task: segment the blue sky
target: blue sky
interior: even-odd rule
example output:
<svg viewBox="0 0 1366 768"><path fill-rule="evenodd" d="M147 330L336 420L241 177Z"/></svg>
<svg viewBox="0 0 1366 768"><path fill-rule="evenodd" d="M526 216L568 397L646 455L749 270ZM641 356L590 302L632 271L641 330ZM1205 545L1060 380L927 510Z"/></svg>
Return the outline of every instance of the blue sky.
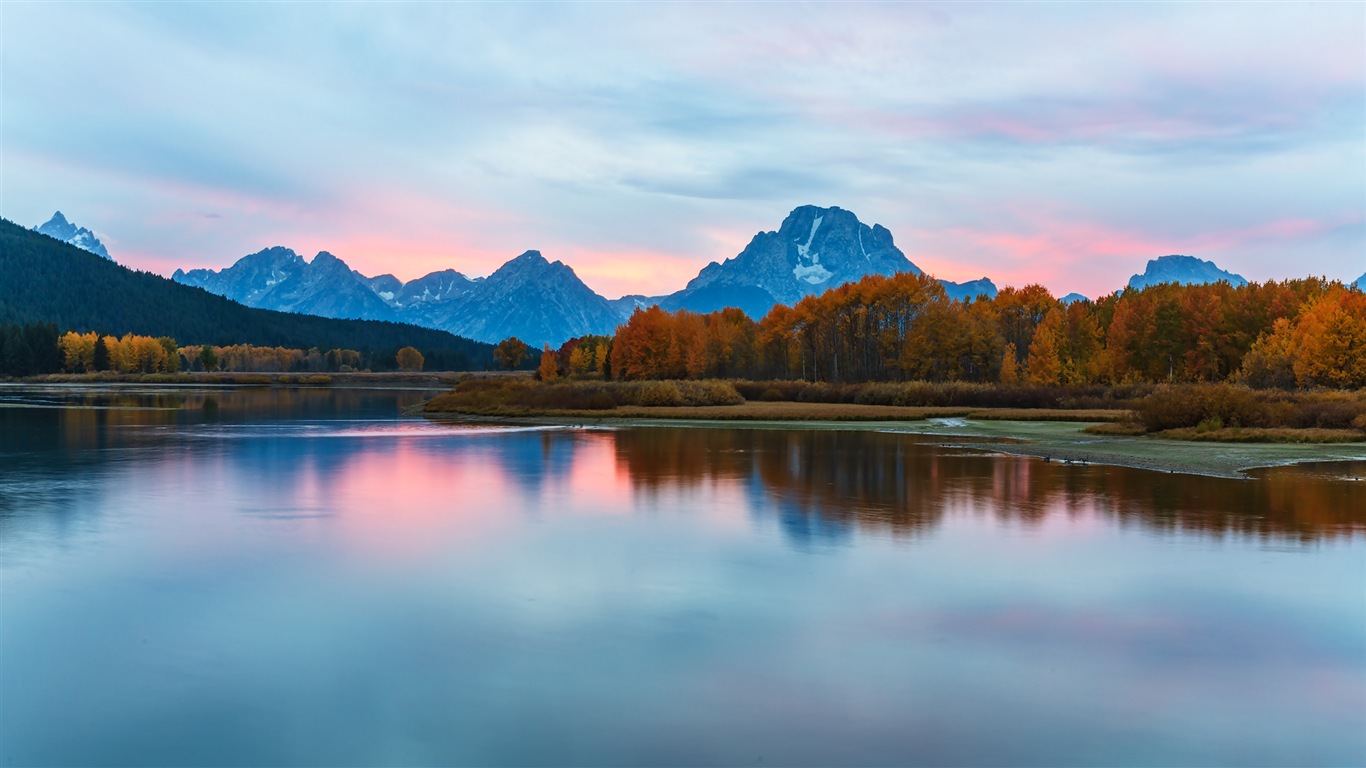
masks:
<svg viewBox="0 0 1366 768"><path fill-rule="evenodd" d="M390 272L405 280L448 266L478 276L531 247L571 265L589 285L607 296L675 291L709 261L727 259L799 204L838 205L889 228L913 263L947 280L990 276L1000 284L1044 283L1055 292L1107 293L1159 254L1196 254L1255 280L1317 274L1352 280L1366 271L1366 3L1097 3L851 4L34 3L0 2L3 144L0 213L29 226L59 210L98 233L119 262L168 274L177 267L224 267L247 253L278 243L306 254L327 249L367 274Z"/></svg>

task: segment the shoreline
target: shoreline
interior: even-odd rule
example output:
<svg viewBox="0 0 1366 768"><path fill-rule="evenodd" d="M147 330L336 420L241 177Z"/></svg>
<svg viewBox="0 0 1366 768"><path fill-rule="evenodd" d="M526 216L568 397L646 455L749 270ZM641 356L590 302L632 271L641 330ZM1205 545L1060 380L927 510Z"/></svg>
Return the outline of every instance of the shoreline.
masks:
<svg viewBox="0 0 1366 768"><path fill-rule="evenodd" d="M147 374L121 374L106 372L82 374L51 374L15 379L0 379L0 388L69 387L98 387L102 386L180 388L219 388L226 387L344 389L446 389L456 384L463 372L349 372L190 372Z"/></svg>
<svg viewBox="0 0 1366 768"><path fill-rule="evenodd" d="M612 410L576 411L511 411L475 413L427 411L425 402L401 409L404 417L420 416L434 422L617 428L692 428L873 431L907 435L946 448L1031 457L1071 465L1100 465L1247 480L1251 470L1311 462L1366 462L1366 441L1326 442L1210 442L1164 438L1160 436L1087 433L1087 427L1119 421L1127 411L1001 408L876 406L872 405L752 401L732 406L622 406ZM106 376L64 375L0 382L0 395L7 389L196 389L259 388L364 389L429 391L447 386L459 373L329 373L326 384L305 374L226 374ZM1357 473L1366 482L1366 468Z"/></svg>
<svg viewBox="0 0 1366 768"><path fill-rule="evenodd" d="M1098 422L985 419L947 415L929 415L913 420L811 420L670 418L597 415L482 415L415 412L433 421L491 424L615 428L697 428L870 431L922 437L926 443L946 448L1022 456L1081 467L1096 465L1244 480L1252 479L1248 471L1304 463L1329 462L1366 462L1366 441L1334 443L1213 443L1134 436L1093 435L1082 430ZM1360 477L1366 483L1366 467Z"/></svg>

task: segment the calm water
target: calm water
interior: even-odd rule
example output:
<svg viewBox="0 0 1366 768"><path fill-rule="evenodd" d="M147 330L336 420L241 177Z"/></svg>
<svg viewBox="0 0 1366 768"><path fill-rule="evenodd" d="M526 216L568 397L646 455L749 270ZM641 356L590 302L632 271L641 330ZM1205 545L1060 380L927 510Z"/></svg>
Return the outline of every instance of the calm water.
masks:
<svg viewBox="0 0 1366 768"><path fill-rule="evenodd" d="M1056 464L933 448L911 435L685 428L600 430L467 427L396 416L424 393L243 390L49 393L0 388L0 763L9 764L899 764L1360 765L1366 762L1366 484L1361 464L1277 469L1245 482Z"/></svg>

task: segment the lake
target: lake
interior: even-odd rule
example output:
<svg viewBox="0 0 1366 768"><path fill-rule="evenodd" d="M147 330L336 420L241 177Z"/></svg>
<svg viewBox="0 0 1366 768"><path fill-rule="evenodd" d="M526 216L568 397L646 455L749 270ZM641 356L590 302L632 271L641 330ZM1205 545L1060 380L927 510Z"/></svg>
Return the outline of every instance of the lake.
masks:
<svg viewBox="0 0 1366 768"><path fill-rule="evenodd" d="M933 446L927 437L871 431L676 427L593 429L458 425L398 414L433 393L413 391L0 386L0 763L7 765L563 765L1366 765L1366 484L1363 464L1317 464L1257 471L1247 481L1056 463Z"/></svg>

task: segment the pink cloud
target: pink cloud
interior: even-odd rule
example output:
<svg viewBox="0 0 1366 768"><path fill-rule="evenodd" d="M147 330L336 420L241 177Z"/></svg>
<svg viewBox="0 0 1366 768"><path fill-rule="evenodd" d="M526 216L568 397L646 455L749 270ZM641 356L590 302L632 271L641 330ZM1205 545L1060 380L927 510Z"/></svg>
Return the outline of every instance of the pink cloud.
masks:
<svg viewBox="0 0 1366 768"><path fill-rule="evenodd" d="M1141 272L1149 259L1168 254L1185 254L1210 259L1238 250L1310 239L1337 227L1360 221L1361 217L1330 219L1286 218L1244 227L1225 228L1167 237L1090 222L1027 216L1024 229L990 229L971 227L915 230L916 251L913 257L918 266L937 277L957 281L989 276L999 285L1045 284L1058 296L1076 290L1094 298L1122 287L1129 274ZM1220 267L1237 272L1240 264L1219 262Z"/></svg>

